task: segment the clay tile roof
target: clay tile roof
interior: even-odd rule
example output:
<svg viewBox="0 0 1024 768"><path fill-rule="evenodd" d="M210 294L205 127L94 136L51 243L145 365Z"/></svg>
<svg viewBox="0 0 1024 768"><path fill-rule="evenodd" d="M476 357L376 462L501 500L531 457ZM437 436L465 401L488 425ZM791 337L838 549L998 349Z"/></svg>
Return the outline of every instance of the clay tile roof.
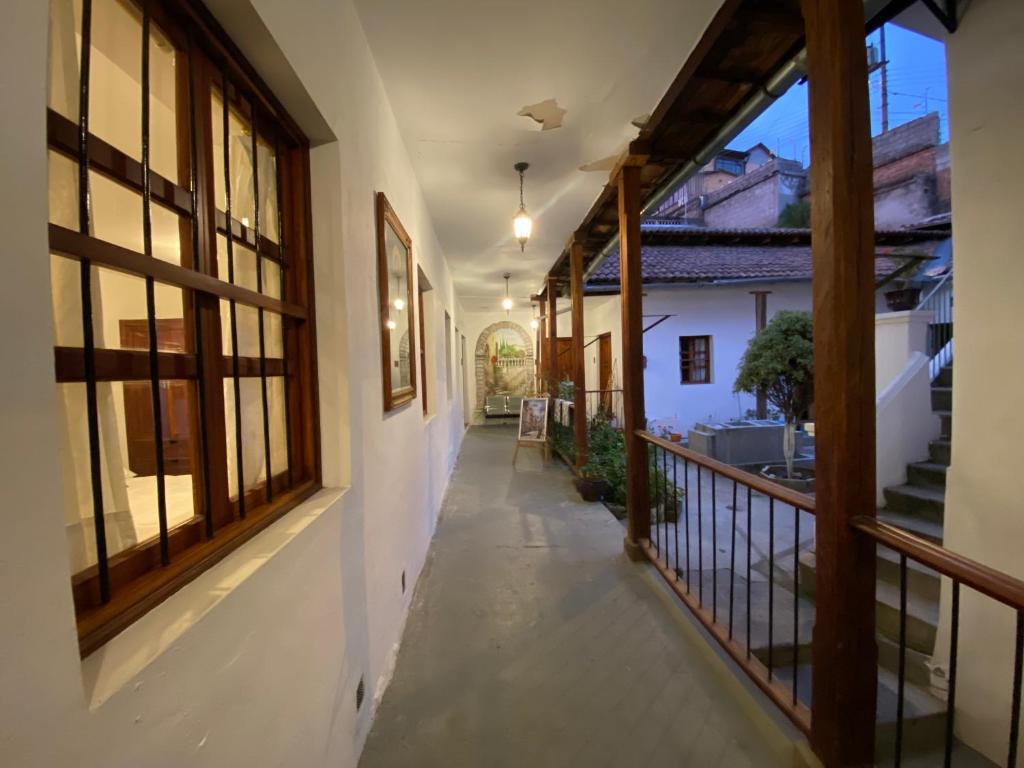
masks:
<svg viewBox="0 0 1024 768"><path fill-rule="evenodd" d="M708 238L694 238L694 244L649 244L645 232L643 249L642 276L644 283L709 283L739 280L810 280L812 258L808 236L807 243L776 244L774 234L764 230L742 235L736 230L730 230L733 242L726 244L717 243L718 234ZM890 275L906 264L908 259L932 258L943 238L931 234L932 239L913 238L917 242L903 242L893 245L884 245L885 237L878 237L879 244L876 248L875 275L879 279ZM619 254L616 248L590 277L589 285L619 285ZM786 230L788 234L795 234L793 230Z"/></svg>

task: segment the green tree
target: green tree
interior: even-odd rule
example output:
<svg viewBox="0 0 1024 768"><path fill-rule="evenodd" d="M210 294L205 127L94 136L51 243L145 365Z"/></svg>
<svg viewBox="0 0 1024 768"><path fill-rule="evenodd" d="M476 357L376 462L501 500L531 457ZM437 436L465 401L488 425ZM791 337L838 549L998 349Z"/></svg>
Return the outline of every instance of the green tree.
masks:
<svg viewBox="0 0 1024 768"><path fill-rule="evenodd" d="M805 201L787 204L778 217L777 226L783 228L809 228L811 224L811 211L809 203Z"/></svg>
<svg viewBox="0 0 1024 768"><path fill-rule="evenodd" d="M813 400L813 326L811 313L802 311L779 311L765 328L751 339L741 361L733 392L755 393L761 389L766 397L783 415L785 421L783 450L786 460L787 476L791 477L795 444L795 425L797 420L810 406Z"/></svg>

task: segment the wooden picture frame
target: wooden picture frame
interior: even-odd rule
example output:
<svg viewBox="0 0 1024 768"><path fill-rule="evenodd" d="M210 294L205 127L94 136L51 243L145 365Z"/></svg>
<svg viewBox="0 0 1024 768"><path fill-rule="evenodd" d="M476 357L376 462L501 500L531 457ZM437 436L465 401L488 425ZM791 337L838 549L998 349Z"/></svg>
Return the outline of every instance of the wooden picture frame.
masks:
<svg viewBox="0 0 1024 768"><path fill-rule="evenodd" d="M383 403L385 412L393 410L414 399L417 393L416 348L416 337L413 326L413 265L411 239L382 191L376 194L376 225L378 268L378 284L382 362Z"/></svg>
<svg viewBox="0 0 1024 768"><path fill-rule="evenodd" d="M544 397L536 398L523 398L521 403L520 412L518 438L519 442L546 443L548 418L549 398Z"/></svg>

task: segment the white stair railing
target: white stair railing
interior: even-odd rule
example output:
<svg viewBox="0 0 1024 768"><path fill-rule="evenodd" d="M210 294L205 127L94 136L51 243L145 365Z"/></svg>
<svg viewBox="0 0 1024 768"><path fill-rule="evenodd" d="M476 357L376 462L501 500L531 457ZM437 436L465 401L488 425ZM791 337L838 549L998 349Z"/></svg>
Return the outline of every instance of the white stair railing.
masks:
<svg viewBox="0 0 1024 768"><path fill-rule="evenodd" d="M929 373L932 381L938 376L942 368L951 364L953 352L953 275L952 270L944 275L919 303L917 309L921 311L932 311L933 317L929 329L927 353L930 358Z"/></svg>

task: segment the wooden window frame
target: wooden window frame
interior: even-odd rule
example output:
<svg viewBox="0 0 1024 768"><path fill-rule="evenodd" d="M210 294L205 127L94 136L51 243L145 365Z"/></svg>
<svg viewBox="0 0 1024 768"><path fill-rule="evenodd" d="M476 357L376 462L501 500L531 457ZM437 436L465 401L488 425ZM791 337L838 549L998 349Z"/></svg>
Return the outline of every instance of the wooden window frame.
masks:
<svg viewBox="0 0 1024 768"><path fill-rule="evenodd" d="M91 266L118 271L182 289L189 353L96 348L89 339L80 347L54 347L57 383L113 381L180 379L195 382L191 389L193 518L168 530L162 519L160 535L108 557L104 551L95 564L71 576L81 655L88 655L153 607L308 497L321 486L308 140L208 11L198 0L131 0L140 11L144 25L155 24L176 49L177 131L180 184L149 170L145 145L141 163L88 132L88 114L77 124L50 108L47 113L47 147L78 162L81 179L94 171L140 194L145 206L159 204L180 215L182 264L175 264L98 239L53 223L49 225L50 253ZM259 212L253 227L245 226L216 208L212 146L214 128L210 94L216 89L226 90L226 100L248 119L254 135L267 142L277 157L278 244L259 234ZM287 467L278 472L268 464L268 480L232 498L228 487L224 383L235 377L259 377L264 383L262 399L267 450L269 455L266 378L283 376ZM262 275L262 258L278 263L282 273L281 299L224 281L217 274L217 232L257 253L257 275ZM223 355L220 300L257 308L260 319L260 357ZM281 316L284 357L267 358L263 344L263 312ZM88 207L83 203L79 221L88 221ZM99 455L91 450L94 479Z"/></svg>
<svg viewBox="0 0 1024 768"><path fill-rule="evenodd" d="M376 228L378 271L378 297L379 301L382 366L383 402L384 412L390 412L411 401L417 396L417 369L416 332L413 326L413 259L411 238L383 192L376 192ZM391 334L388 328L392 298L389 283L389 269L386 245L386 227L390 227L405 248L406 288L404 299L409 315L408 337L409 341L409 385L398 389L392 388Z"/></svg>
<svg viewBox="0 0 1024 768"><path fill-rule="evenodd" d="M712 336L708 334L699 334L679 337L679 351L680 381L681 385L696 385L709 384L713 383L712 368ZM698 356L694 349L695 342L701 339L705 340L706 348L704 355L704 369L706 373L704 380L685 380L686 371L689 370L691 376L694 369L694 362Z"/></svg>

